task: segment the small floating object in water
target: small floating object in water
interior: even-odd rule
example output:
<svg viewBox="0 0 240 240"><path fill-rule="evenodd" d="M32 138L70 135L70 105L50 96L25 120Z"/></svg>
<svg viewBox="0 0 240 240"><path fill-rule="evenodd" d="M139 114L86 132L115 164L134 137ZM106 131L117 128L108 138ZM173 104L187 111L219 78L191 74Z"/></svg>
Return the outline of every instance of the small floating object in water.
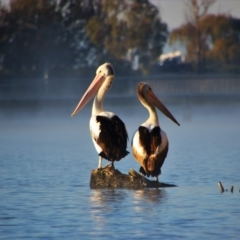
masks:
<svg viewBox="0 0 240 240"><path fill-rule="evenodd" d="M231 186L231 187L230 191L233 192L234 188L234 186Z"/></svg>
<svg viewBox="0 0 240 240"><path fill-rule="evenodd" d="M219 180L218 185L220 189L222 193L223 191L224 193L224 189L222 184Z"/></svg>

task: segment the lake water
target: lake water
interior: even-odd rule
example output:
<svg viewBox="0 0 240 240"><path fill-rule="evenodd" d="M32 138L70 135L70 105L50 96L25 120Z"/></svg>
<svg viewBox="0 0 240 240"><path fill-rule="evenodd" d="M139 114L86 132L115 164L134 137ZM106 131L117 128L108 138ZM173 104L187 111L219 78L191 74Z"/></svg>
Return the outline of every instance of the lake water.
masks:
<svg viewBox="0 0 240 240"><path fill-rule="evenodd" d="M161 125L168 135L170 146L169 154L162 168L162 174L159 179L163 182L177 184L175 188L137 190L117 189L90 189L89 184L91 170L97 168L98 158L89 134L89 119L91 110L89 105L73 118L69 117L77 102L64 103L62 107L52 107L46 103L34 105L18 106L2 104L0 111L0 239L161 239L239 239L240 223L240 100L210 99L196 99L187 98L170 101L166 99L165 103L180 123L179 127L159 113ZM130 149L131 138L137 127L147 118L147 111L139 104L129 105L126 100L125 104L110 104L105 107L118 114L126 124L129 135L128 151ZM126 174L131 167L138 171L139 167L131 154L116 164L116 168ZM217 182L221 181L227 192L220 193ZM229 191L233 184L234 192ZM113 101L106 99L106 104Z"/></svg>

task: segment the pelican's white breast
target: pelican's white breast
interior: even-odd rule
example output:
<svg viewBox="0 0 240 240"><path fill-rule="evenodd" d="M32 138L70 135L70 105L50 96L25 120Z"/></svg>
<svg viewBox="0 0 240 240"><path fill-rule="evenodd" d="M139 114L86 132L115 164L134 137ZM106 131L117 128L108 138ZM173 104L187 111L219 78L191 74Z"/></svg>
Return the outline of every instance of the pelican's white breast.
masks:
<svg viewBox="0 0 240 240"><path fill-rule="evenodd" d="M140 136L139 131L136 131L133 137L132 141L132 145L138 153L139 154L143 156L146 155L145 149L140 142ZM168 144L168 139L166 133L162 130L160 131L161 137L161 143L157 149L157 152L161 152ZM149 129L151 129L150 131L155 127L157 126L153 125L149 125L147 126L142 124L141 126L143 126Z"/></svg>
<svg viewBox="0 0 240 240"><path fill-rule="evenodd" d="M139 131L136 131L133 137L132 142L132 147L134 147L135 151L140 155L144 157L147 156L146 153L145 149L144 148L140 142L140 136Z"/></svg>

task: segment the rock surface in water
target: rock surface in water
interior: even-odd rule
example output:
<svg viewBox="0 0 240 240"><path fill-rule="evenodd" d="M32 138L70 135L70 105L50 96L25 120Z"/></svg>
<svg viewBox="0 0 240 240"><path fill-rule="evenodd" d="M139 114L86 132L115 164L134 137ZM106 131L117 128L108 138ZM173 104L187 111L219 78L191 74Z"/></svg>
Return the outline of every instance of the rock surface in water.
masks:
<svg viewBox="0 0 240 240"><path fill-rule="evenodd" d="M131 168L128 174L129 175L124 174L110 166L111 167L99 168L101 169L92 170L91 174L90 183L90 188L94 189L97 188L130 188L134 189L153 188L174 187L176 187L176 185L158 182L156 181L151 181L141 175L132 169Z"/></svg>

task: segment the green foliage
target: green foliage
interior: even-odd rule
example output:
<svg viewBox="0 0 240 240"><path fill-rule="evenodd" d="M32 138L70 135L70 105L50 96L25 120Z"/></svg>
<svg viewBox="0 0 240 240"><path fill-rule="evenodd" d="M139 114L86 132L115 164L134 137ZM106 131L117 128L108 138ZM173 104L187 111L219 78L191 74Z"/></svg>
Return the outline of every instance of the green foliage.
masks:
<svg viewBox="0 0 240 240"><path fill-rule="evenodd" d="M51 1L43 0L34 1L28 0L13 0L10 2L11 10L12 11L1 13L1 20L2 24L0 29L1 33L0 44L0 53L3 57L3 67L9 75L16 75L20 74L29 75L42 75L47 74L52 71L57 71L65 69L67 64L72 61L70 47L68 44L68 35L61 20L61 13L55 11L56 6Z"/></svg>
<svg viewBox="0 0 240 240"><path fill-rule="evenodd" d="M72 0L62 0L58 1L54 0L10 0L10 11L0 6L0 72L9 75L15 75L42 76L45 74L56 75L73 74L73 72L79 72L100 64L106 61L112 61L120 71L125 72L131 68L132 58L136 55L140 56L139 57L143 72L152 64L161 53L162 49L167 37L167 26L160 21L157 8L151 4L146 0L88 0L84 1Z"/></svg>
<svg viewBox="0 0 240 240"><path fill-rule="evenodd" d="M178 41L182 42L186 46L187 54L187 58L186 56L187 61L195 63L196 70L199 72L203 71L204 67L205 60L205 56L207 49L207 37L201 26L201 22L205 15L206 15L209 8L214 2L214 0L203 0L199 1L195 0L189 0L186 3L188 7L188 14L186 15L187 23L172 31L170 35L170 45Z"/></svg>
<svg viewBox="0 0 240 240"><path fill-rule="evenodd" d="M86 33L85 28L86 23L90 17L94 14L92 7L87 1L63 0L58 3L53 0L12 0L10 3L10 11L0 7L0 61L1 73L7 75L12 76L16 75L33 76L56 75L67 76L79 73L80 69L88 69L89 56L93 47Z"/></svg>
<svg viewBox="0 0 240 240"><path fill-rule="evenodd" d="M221 14L219 15L207 15L202 21L202 27L204 31L208 37L211 41L211 45L209 47L208 53L207 53L209 57L223 64L223 65L227 65L231 64L239 66L240 62L240 19L236 19L226 15Z"/></svg>
<svg viewBox="0 0 240 240"><path fill-rule="evenodd" d="M156 61L156 58L162 53L162 49L167 37L167 26L160 20L157 8L151 4L146 0L121 0L123 1L115 0L110 1L106 0L102 0L97 6L96 16L90 19L86 26L88 35L93 43L98 47L99 51L102 51L102 56L104 56L106 52L111 55L117 60L129 60L131 61L134 56L138 55L143 70L148 69L151 64Z"/></svg>

